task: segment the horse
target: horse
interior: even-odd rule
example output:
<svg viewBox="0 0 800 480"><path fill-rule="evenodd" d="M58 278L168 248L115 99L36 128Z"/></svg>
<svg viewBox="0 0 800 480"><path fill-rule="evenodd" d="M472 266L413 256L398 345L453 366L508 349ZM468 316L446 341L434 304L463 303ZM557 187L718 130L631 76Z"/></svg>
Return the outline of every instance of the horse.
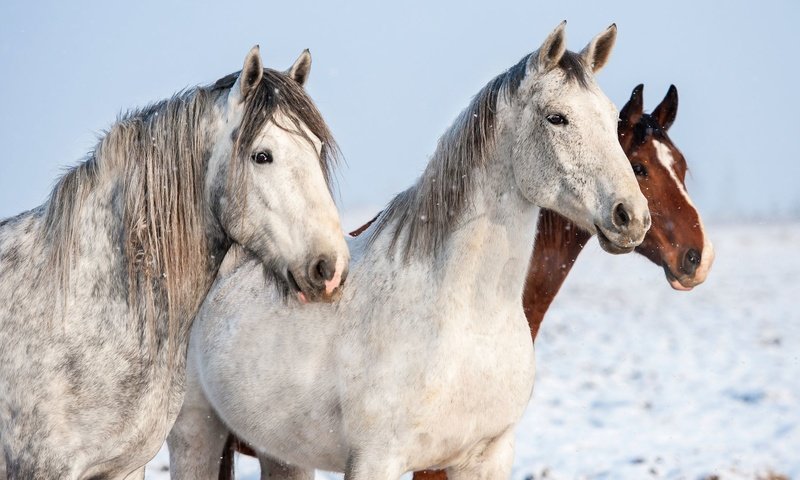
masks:
<svg viewBox="0 0 800 480"><path fill-rule="evenodd" d="M674 290L687 291L705 281L714 259L713 245L706 235L702 220L686 189L685 176L688 169L685 157L669 137L668 131L676 119L678 104L678 92L674 84L670 86L664 98L649 115L643 111L643 84L634 88L628 101L621 110L618 131L619 140L628 157L641 189L647 199L652 218L652 225L643 242L634 249L663 270L669 284ZM523 306L530 328L531 338L535 341L545 314L582 250L592 235L564 217L550 210L541 209L523 299ZM424 471L414 473L414 480L448 480L444 471Z"/></svg>
<svg viewBox="0 0 800 480"><path fill-rule="evenodd" d="M704 282L711 268L715 256L713 245L707 235L701 218L686 189L685 178L688 169L686 159L667 134L677 116L678 92L674 85L670 86L664 98L649 115L643 111L643 84L634 88L628 101L621 110L618 131L619 140L628 157L641 189L647 199L652 218L652 225L643 242L634 250L662 268L670 286L677 291L687 291ZM554 212L543 209L540 213L533 256L530 265L523 302L533 341L537 335L545 314L579 255L591 237L590 233Z"/></svg>
<svg viewBox="0 0 800 480"><path fill-rule="evenodd" d="M634 250L664 269L670 287L684 292L705 281L714 258L714 247L706 235L700 215L688 195L684 181L687 170L686 160L667 133L676 118L678 105L678 92L674 85L670 86L664 98L650 115L643 111L643 84L634 88L628 101L621 110L618 125L618 136L642 191L648 201L652 224L643 242ZM552 210L541 209L536 227L533 253L530 262L523 295L523 307L530 329L531 338L535 341L545 314L582 250L592 235ZM236 451L253 456L258 455L251 448L231 435L226 442L221 461L219 480L234 479L233 455ZM442 471L421 471L414 474L414 480L446 480L446 473ZM376 217L349 234L357 237L375 221Z"/></svg>
<svg viewBox="0 0 800 480"><path fill-rule="evenodd" d="M253 260L226 259L193 325L187 364L187 396L168 440L174 478L216 478L228 428L259 450L263 478L312 478L314 468L344 472L347 480L398 478L404 472L430 467L446 468L453 479L498 478L509 473L513 456L513 431L531 395L534 373L533 350L520 300L532 246L529 237L541 206L555 210L600 237L603 248L613 253L630 252L641 242L651 222L646 203L616 137L617 110L595 83L594 74L606 64L617 35L613 25L593 39L579 55L565 50L564 22L550 34L539 49L487 83L443 136L423 175L412 187L396 196L372 226L361 235L350 240L351 274L340 301L334 305L313 304L300 308L277 289L263 289L264 280Z"/></svg>
<svg viewBox="0 0 800 480"><path fill-rule="evenodd" d="M336 144L325 122L302 87L310 71L310 54L304 52L286 73L264 68L258 46L248 52L241 71L224 77L211 85L192 88L146 107L125 113L105 132L85 159L62 176L43 205L0 222L0 435L7 479L143 478L145 464L158 450L179 411L184 391L185 357L191 323L225 256L233 244L249 251L269 279L302 302L328 302L337 299L348 269L349 255L329 186L329 175L338 154Z"/></svg>

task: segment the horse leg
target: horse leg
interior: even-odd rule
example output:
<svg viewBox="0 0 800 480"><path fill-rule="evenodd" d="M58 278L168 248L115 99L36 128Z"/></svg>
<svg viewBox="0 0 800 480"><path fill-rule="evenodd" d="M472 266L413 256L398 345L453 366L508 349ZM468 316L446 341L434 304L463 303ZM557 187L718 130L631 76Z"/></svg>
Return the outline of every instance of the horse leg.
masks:
<svg viewBox="0 0 800 480"><path fill-rule="evenodd" d="M202 479L215 480L219 477L220 460L228 433L227 429L214 412L207 402L203 405L194 402L190 405L184 404L174 426L167 438L170 460L170 477L174 479Z"/></svg>
<svg viewBox="0 0 800 480"><path fill-rule="evenodd" d="M313 469L306 469L286 464L263 455L258 456L261 468L261 480L314 480L315 473Z"/></svg>
<svg viewBox="0 0 800 480"><path fill-rule="evenodd" d="M345 471L344 480L398 480L404 472L397 462L391 462L391 457L385 451L381 452L375 452L371 454L363 451L350 453Z"/></svg>
<svg viewBox="0 0 800 480"><path fill-rule="evenodd" d="M447 477L451 480L482 480L509 479L513 465L514 447L514 436L513 429L509 429L504 433L490 441L482 450L477 452L467 463L458 467L452 467L447 470Z"/></svg>
<svg viewBox="0 0 800 480"><path fill-rule="evenodd" d="M215 413L202 392L199 381L190 362L187 366L187 390L183 405L174 425L167 438L170 461L170 476L174 479L200 479L215 480L219 477L220 461L228 434L228 430Z"/></svg>

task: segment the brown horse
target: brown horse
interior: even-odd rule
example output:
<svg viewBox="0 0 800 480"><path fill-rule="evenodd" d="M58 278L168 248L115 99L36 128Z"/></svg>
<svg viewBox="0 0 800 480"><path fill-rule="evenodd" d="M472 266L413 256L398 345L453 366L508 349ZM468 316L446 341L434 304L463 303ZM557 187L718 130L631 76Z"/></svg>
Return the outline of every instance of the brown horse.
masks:
<svg viewBox="0 0 800 480"><path fill-rule="evenodd" d="M621 111L618 132L620 142L630 161L642 191L647 198L652 218L652 225L643 243L636 248L637 252L663 268L670 285L677 290L690 290L705 280L714 258L713 247L705 234L699 214L688 196L684 182L687 169L686 160L666 134L677 114L678 98L677 90L673 84L664 99L650 115L643 113L642 85L638 85L633 91L630 99ZM576 227L562 216L543 209L540 213L534 249L523 298L524 310L531 329L532 338L535 339L544 316L577 258L589 239L591 234Z"/></svg>
<svg viewBox="0 0 800 480"><path fill-rule="evenodd" d="M652 225L643 243L636 248L637 252L663 268L669 284L676 290L689 290L705 280L714 258L713 248L706 236L700 216L687 193L684 180L687 169L686 160L667 135L668 130L675 120L678 104L677 90L673 84L662 101L650 115L643 112L643 85L639 84L633 91L630 99L621 111L618 127L618 137L636 175L641 189L647 199L652 219ZM523 304L533 341L537 335L543 318L578 256L592 236L563 217L551 211L542 209L539 215L534 247L523 297ZM233 455L235 451L252 456L257 455L248 446L231 435L226 444L221 462L220 479L233 479ZM445 471L422 471L414 473L414 480L447 480ZM350 233L355 237L365 230L375 219Z"/></svg>

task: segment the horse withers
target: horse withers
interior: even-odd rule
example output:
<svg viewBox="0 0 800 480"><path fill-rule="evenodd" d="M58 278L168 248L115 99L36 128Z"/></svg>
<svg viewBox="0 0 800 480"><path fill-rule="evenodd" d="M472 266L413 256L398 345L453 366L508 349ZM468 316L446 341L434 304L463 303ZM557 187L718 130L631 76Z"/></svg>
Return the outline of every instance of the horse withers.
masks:
<svg viewBox="0 0 800 480"><path fill-rule="evenodd" d="M184 387L185 352L191 323L230 245L240 245L258 259L258 272L298 300L316 302L338 296L338 286L346 276L349 256L327 180L337 149L328 128L302 86L310 69L310 57L306 51L286 73L263 68L258 47L248 53L242 71L225 77L210 86L194 88L123 116L104 134L93 151L59 180L48 200L39 207L0 222L0 440L8 479L66 479L143 477L144 464L158 451L180 408Z"/></svg>
<svg viewBox="0 0 800 480"><path fill-rule="evenodd" d="M513 430L530 397L534 374L533 351L520 300L532 247L530 239L540 207L552 208L601 238L603 247L615 253L632 251L642 240L651 221L645 200L616 137L618 112L596 84L593 74L605 65L617 34L614 25L597 37L579 54L566 51L563 23L545 41L539 49L488 83L444 135L420 180L397 196L368 230L349 242L353 257L348 287L337 305L314 304L301 308L286 302L280 289L265 289L255 261L239 262L217 278L195 322L190 344L187 398L169 438L172 474L179 478L216 478L228 427L259 451L265 475L277 478L310 478L315 468L345 472L347 480L398 478L403 472L428 467L446 468L456 480L508 475L513 457Z"/></svg>

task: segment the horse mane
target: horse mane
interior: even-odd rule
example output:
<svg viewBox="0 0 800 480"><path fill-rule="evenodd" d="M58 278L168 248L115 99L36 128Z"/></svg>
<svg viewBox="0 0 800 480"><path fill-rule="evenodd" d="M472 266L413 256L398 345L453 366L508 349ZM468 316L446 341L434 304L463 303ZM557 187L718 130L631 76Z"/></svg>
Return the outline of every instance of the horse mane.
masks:
<svg viewBox="0 0 800 480"><path fill-rule="evenodd" d="M46 206L43 235L51 250L46 274L56 279L64 308L69 287L69 274L77 251L80 215L89 196L105 178L112 186L110 203L118 222L119 242L127 274L120 279L127 288L129 306L133 315L143 317L152 348L164 341L164 336L156 333L159 329L165 333L170 345L175 347L178 336L188 333L187 320L195 314L213 275L207 221L210 210L206 200L204 181L213 141L206 123L216 102L232 88L240 71L219 80L211 86L192 88L144 108L125 113L102 135L96 146L81 163L67 171L55 185ZM320 161L327 182L338 153L338 148L321 115L301 86L282 73L266 69L261 82L244 100L244 114L237 132L229 165L227 193L238 202L244 202L245 154L267 122L280 110L293 125L279 125L309 138L299 124L303 124L324 144ZM156 309L158 304L166 305L166 317Z"/></svg>
<svg viewBox="0 0 800 480"><path fill-rule="evenodd" d="M534 52L525 56L516 64L493 79L475 95L468 106L456 119L453 124L440 138L435 152L423 174L413 186L395 196L377 220L377 224L368 241L369 245L390 225L395 225L389 250L394 250L403 233L407 230L403 251L404 259L408 260L412 253L419 255L430 255L438 251L448 236L457 226L463 212L467 207L475 186L474 170L486 167L495 145L495 124L498 97L502 94L509 96L515 95L527 73L527 67L530 57L538 53ZM580 55L566 51L559 62L559 66L568 81L574 81L584 87L588 85L587 70Z"/></svg>

